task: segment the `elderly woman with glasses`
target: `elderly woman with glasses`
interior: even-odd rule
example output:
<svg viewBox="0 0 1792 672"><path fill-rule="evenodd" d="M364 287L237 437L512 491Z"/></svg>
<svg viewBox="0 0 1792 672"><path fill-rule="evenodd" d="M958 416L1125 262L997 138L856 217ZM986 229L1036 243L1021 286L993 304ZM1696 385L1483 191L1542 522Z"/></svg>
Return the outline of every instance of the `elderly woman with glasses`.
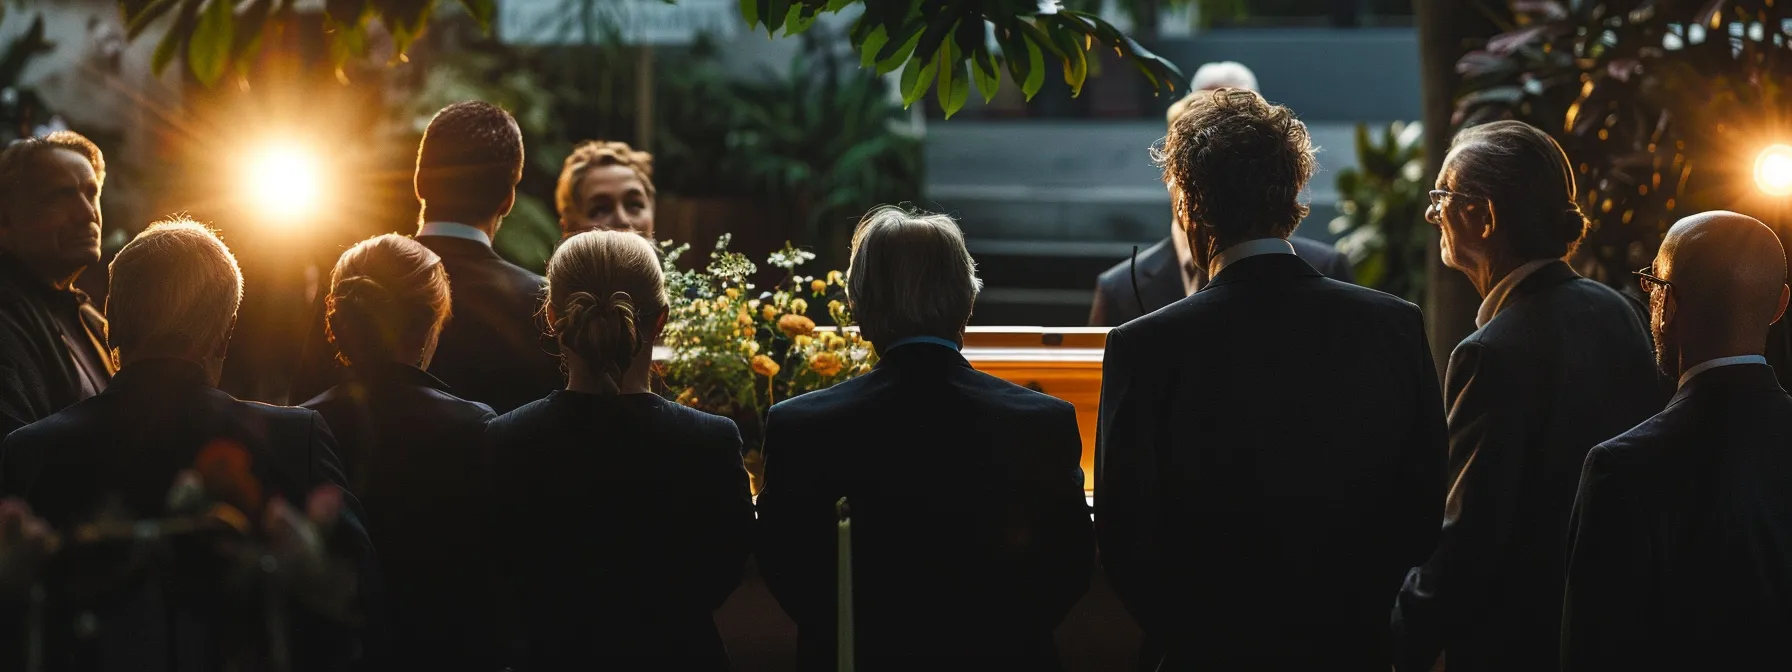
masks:
<svg viewBox="0 0 1792 672"><path fill-rule="evenodd" d="M1634 302L1611 288L1580 276L1566 261L1584 237L1589 223L1577 205L1574 172L1564 150L1543 131L1514 120L1469 128L1456 135L1436 183L1425 218L1440 229L1442 263L1465 274L1484 298L1476 319L1477 329L1452 352L1444 381L1450 443L1447 505L1441 540L1431 559L1409 573L1394 612L1398 670L1430 670L1441 651L1454 671L1552 669L1557 666L1563 585L1564 541L1582 462L1592 447L1628 429L1660 409L1666 392L1655 369L1649 330Z"/></svg>

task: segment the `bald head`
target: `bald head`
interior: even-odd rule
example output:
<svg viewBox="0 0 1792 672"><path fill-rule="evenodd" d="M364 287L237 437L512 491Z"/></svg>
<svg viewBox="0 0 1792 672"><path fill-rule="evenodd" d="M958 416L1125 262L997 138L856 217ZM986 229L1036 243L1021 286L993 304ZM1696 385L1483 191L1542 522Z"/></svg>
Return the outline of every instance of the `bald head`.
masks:
<svg viewBox="0 0 1792 672"><path fill-rule="evenodd" d="M1739 354L1758 354L1764 349L1767 330L1781 316L1787 301L1786 260L1780 241L1773 230L1754 218L1727 211L1711 211L1690 216L1677 222L1666 234L1653 272L1672 284L1671 296L1665 299L1657 295L1652 303L1656 335L1664 366L1677 358L1683 367L1707 358Z"/></svg>

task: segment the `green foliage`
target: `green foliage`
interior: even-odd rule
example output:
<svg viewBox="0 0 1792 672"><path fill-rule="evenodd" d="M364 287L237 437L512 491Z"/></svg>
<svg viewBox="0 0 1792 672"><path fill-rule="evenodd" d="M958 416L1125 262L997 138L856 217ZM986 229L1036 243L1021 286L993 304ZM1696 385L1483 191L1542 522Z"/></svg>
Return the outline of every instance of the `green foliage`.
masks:
<svg viewBox="0 0 1792 672"><path fill-rule="evenodd" d="M666 181L660 190L687 196L716 195L748 196L786 205L803 218L805 242L821 245L826 234L878 204L907 200L921 188L922 142L901 130L910 120L902 107L891 100L883 80L866 71L854 71L829 54L824 40L807 35L785 78L766 81L729 81L713 61L700 59L666 71L659 100L665 123L656 139L656 166Z"/></svg>
<svg viewBox="0 0 1792 672"><path fill-rule="evenodd" d="M1357 124L1355 142L1358 168L1339 171L1337 182L1340 215L1330 223L1330 231L1341 235L1336 246L1352 260L1357 282L1417 302L1422 299L1427 261L1427 225L1423 220L1430 185L1423 181L1424 149L1422 126L1418 123L1394 122L1376 139L1366 124Z"/></svg>
<svg viewBox="0 0 1792 672"><path fill-rule="evenodd" d="M1510 2L1508 30L1460 59L1457 68L1463 77L1454 123L1463 127L1503 118L1521 119L1554 135L1576 166L1580 205L1597 227L1582 247L1583 271L1614 285L1628 286L1628 271L1649 262L1666 228L1678 217L1705 208L1778 208L1781 204L1759 201L1748 173L1754 152L1769 141L1784 141L1789 132L1783 111L1792 108L1792 39L1790 3L1767 0L1714 0L1707 2L1544 1Z"/></svg>
<svg viewBox="0 0 1792 672"><path fill-rule="evenodd" d="M864 10L848 35L851 45L862 54L861 65L884 74L906 66L903 98L911 105L939 80L939 101L949 116L964 105L974 70L980 93L992 98L1002 78L997 58L1007 62L1010 80L1031 99L1043 83L1044 56L1055 58L1074 93L1079 92L1088 73L1087 51L1099 44L1134 62L1156 90L1174 91L1182 76L1178 69L1092 13L1063 9L1056 1L1016 0L740 0L740 11L749 26L788 36L805 33L823 13L838 13L856 4ZM218 83L232 63L240 67L252 59L268 17L293 13L292 3L281 0L120 0L121 9L132 39L172 11L173 17L152 58L153 70L159 75L176 56L185 54L188 68L207 87ZM327 0L324 26L329 38L329 53L338 70L350 60L367 56L367 31L377 21L394 37L398 58L402 58L437 7L452 0ZM489 31L497 0L454 0ZM989 50L992 35L1000 56Z"/></svg>
<svg viewBox="0 0 1792 672"><path fill-rule="evenodd" d="M260 37L269 20L290 18L296 10L291 0L119 0L129 39L134 39L171 12L173 17L152 55L152 71L159 76L176 56L184 55L188 70L206 87L219 83L230 67L247 68L261 45ZM435 8L452 0L326 0L323 25L327 34L331 60L339 70L351 60L368 56L368 30L376 22L384 26L394 39L397 58L401 58L424 29ZM496 13L496 0L454 0L487 31Z"/></svg>

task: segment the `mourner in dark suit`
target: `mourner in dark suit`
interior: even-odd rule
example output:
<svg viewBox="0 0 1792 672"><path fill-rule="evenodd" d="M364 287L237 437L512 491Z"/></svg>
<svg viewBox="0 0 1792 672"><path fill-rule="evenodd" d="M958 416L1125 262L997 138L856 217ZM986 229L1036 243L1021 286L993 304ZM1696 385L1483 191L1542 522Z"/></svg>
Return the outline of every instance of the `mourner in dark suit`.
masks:
<svg viewBox="0 0 1792 672"><path fill-rule="evenodd" d="M567 388L499 417L486 431L494 475L504 573L518 595L528 648L525 669L727 669L728 659L711 614L738 585L750 548L753 506L741 454L741 437L732 421L668 402L650 391L652 344L663 327L669 305L653 244L632 233L594 230L568 238L550 261L548 315L570 375Z"/></svg>
<svg viewBox="0 0 1792 672"><path fill-rule="evenodd" d="M1178 245L1175 236L1181 236L1180 227L1172 227L1178 230L1167 238L1139 253L1136 261L1124 260L1100 274L1089 320L1090 326L1119 326L1191 295L1207 283L1206 273L1195 266L1185 244ZM1355 282L1349 259L1327 244L1291 235L1287 240L1296 255L1323 275L1344 282Z"/></svg>
<svg viewBox="0 0 1792 672"><path fill-rule="evenodd" d="M453 290L452 319L444 329L429 372L447 384L457 396L491 406L500 414L559 389L564 379L550 343L542 339L539 312L545 279L501 258L491 246L500 224L512 207L524 160L521 132L508 113L489 103L473 101L451 105L438 112L427 128L418 153L415 186L423 210L416 239L441 257ZM290 394L293 401L308 399L337 381L333 350L324 339L321 309Z"/></svg>
<svg viewBox="0 0 1792 672"><path fill-rule="evenodd" d="M1441 651L1451 672L1549 669L1557 663L1564 542L1580 466L1590 448L1639 423L1660 408L1666 394L1653 363L1647 331L1632 302L1605 285L1580 277L1563 261L1583 238L1588 223L1575 204L1575 185L1566 155L1546 133L1519 122L1496 122L1460 132L1445 162L1426 215L1441 229L1443 263L1464 272L1484 296L1475 331L1452 351L1445 382L1450 440L1448 510L1439 547L1428 561L1410 572L1399 595L1394 622L1402 672L1430 670Z"/></svg>
<svg viewBox="0 0 1792 672"><path fill-rule="evenodd" d="M1123 260L1100 275L1089 320L1090 326L1118 326L1168 305L1196 292L1208 282L1207 270L1194 262L1182 223L1173 221L1169 237L1139 253L1136 259ZM1233 88L1257 91L1257 79L1249 69L1236 62L1204 63L1190 81L1190 94L1169 108L1166 119L1172 123L1187 110L1192 102L1218 88ZM1288 240L1297 256L1326 276L1344 282L1354 282L1353 270L1348 258L1328 244L1291 235Z"/></svg>
<svg viewBox="0 0 1792 672"><path fill-rule="evenodd" d="M1668 231L1653 267L1638 273L1650 291L1657 358L1664 372L1678 376L1679 389L1663 412L1591 450L1586 459L1573 512L1561 635L1562 667L1566 672L1713 669L1792 669L1792 401L1762 357L1769 326L1783 315L1788 299L1784 253L1773 232L1757 220L1733 213L1713 211L1683 219Z"/></svg>
<svg viewBox="0 0 1792 672"><path fill-rule="evenodd" d="M1117 593L1146 633L1142 669L1387 670L1391 659L1387 613L1404 571L1431 552L1443 512L1444 418L1419 308L1396 297L1324 277L1296 255L1285 239L1306 213L1297 196L1315 167L1306 127L1288 110L1247 91L1225 88L1199 97L1174 124L1158 159L1189 227L1196 261L1213 270L1213 281L1192 296L1109 332L1103 366L1095 502L1103 565Z"/></svg>
<svg viewBox="0 0 1792 672"><path fill-rule="evenodd" d="M363 644L342 619L376 618L378 578L358 504L341 489L347 487L330 434L317 412L239 401L214 388L241 296L241 276L229 251L206 227L178 221L153 224L122 250L113 263L108 309L112 340L123 366L107 391L11 434L0 448L0 496L18 496L70 540L81 523L151 519L171 515L171 492L181 471L196 470L210 496L237 509L261 530L272 530L281 504L301 511L315 507L308 495L322 488L345 504L329 538L332 547L352 559L348 576L295 586L288 603L296 607L278 620L248 619L229 607L260 592L243 592L243 574L208 542L185 544L179 536L163 541L173 553L165 561L148 563L129 548L89 542L64 549L58 572L43 581L54 589L48 623L75 623L79 612L95 616L97 637L79 636L75 627L46 629L46 658L51 669L114 670L212 670L264 659L267 629L283 621L291 630L285 647L294 670L352 664ZM265 569L303 573L305 565L287 559ZM326 593L348 596L333 602ZM242 649L244 641L264 643Z"/></svg>
<svg viewBox="0 0 1792 672"><path fill-rule="evenodd" d="M367 529L379 545L392 644L389 665L421 669L489 672L503 667L496 643L496 604L489 582L491 546L481 442L485 425L496 416L488 406L454 397L442 382L425 372L450 306L449 283L440 257L414 240L391 233L362 242L344 253L333 271L327 298L328 335L344 364L344 382L303 404L321 414L335 435L348 480L367 513Z"/></svg>
<svg viewBox="0 0 1792 672"><path fill-rule="evenodd" d="M974 370L958 352L979 284L956 223L947 217L885 207L868 213L854 237L848 294L865 336L877 345L881 359L872 371L836 386L790 399L772 407L767 426L765 487L759 498L760 530L757 558L770 590L798 626L801 670L834 670L836 632L835 502L848 497L853 527L852 573L858 670L977 669L1050 670L1060 666L1051 632L1087 589L1095 551L1080 466L1081 442L1072 405ZM943 460L940 469L901 468L919 446Z"/></svg>
<svg viewBox="0 0 1792 672"><path fill-rule="evenodd" d="M74 283L85 268L100 261L101 213L98 200L105 175L104 155L89 140L72 132L64 131L16 142L0 154L0 437L104 390L116 367L106 346L106 320Z"/></svg>

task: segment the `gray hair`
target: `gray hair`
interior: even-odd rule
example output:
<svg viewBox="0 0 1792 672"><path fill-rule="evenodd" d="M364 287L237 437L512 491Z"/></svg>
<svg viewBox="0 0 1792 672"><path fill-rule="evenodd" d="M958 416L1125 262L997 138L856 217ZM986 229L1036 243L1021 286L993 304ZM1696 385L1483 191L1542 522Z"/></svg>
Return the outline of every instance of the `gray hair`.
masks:
<svg viewBox="0 0 1792 672"><path fill-rule="evenodd" d="M1258 82L1253 72L1241 63L1230 61L1206 63L1199 68L1191 79L1190 91L1198 91L1222 88L1240 88L1258 92Z"/></svg>
<svg viewBox="0 0 1792 672"><path fill-rule="evenodd" d="M973 305L982 285L957 223L950 216L886 205L873 209L863 217L853 237L846 294L865 337L878 345L909 337L928 336L958 340L972 313Z"/></svg>
<svg viewBox="0 0 1792 672"><path fill-rule="evenodd" d="M243 279L236 258L211 228L184 217L176 217L151 224L120 251L110 265L110 291L106 305L110 346L122 357L183 356L206 352L227 341L243 296Z"/></svg>

